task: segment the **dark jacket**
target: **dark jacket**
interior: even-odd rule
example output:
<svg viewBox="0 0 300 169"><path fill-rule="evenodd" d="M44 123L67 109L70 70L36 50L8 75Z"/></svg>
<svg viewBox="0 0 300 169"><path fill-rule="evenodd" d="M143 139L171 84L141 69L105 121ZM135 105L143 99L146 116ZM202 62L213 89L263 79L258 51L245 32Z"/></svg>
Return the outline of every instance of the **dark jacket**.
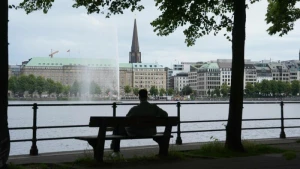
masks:
<svg viewBox="0 0 300 169"><path fill-rule="evenodd" d="M150 104L149 102L145 101L144 101L139 104L139 105L132 107L126 116L127 117L168 117L168 116L167 112L158 107L156 104ZM131 136L151 136L156 134L156 127L144 128L138 128L130 127L126 127L127 134Z"/></svg>

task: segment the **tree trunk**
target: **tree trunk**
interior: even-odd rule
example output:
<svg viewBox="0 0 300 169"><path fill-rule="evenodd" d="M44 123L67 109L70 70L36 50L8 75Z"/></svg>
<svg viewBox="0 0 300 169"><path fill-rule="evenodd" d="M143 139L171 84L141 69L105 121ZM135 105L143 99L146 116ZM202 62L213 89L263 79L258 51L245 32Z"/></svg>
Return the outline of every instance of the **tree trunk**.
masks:
<svg viewBox="0 0 300 169"><path fill-rule="evenodd" d="M2 77L1 75L0 92L1 90L0 99L0 168L2 169L7 168L6 163L9 155L10 149L10 140L8 126L7 110L8 100L8 46L8 0L1 0L0 5L0 22L2 30L0 32L0 45L2 56L0 57L1 71L0 70Z"/></svg>
<svg viewBox="0 0 300 169"><path fill-rule="evenodd" d="M245 35L246 13L246 9L245 0L234 0L234 24L232 34L232 80L230 100L228 122L226 128L226 139L225 146L231 150L236 151L243 152L244 148L241 142L242 113L243 109L243 91L244 69L244 57Z"/></svg>

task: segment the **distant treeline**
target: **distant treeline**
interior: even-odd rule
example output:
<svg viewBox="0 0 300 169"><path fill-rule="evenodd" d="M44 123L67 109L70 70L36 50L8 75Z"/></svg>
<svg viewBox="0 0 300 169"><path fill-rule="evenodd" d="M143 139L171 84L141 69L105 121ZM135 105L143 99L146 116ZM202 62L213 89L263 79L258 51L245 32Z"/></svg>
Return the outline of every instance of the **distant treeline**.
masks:
<svg viewBox="0 0 300 169"><path fill-rule="evenodd" d="M103 92L98 84L93 81L88 84L82 82L74 81L74 83L70 86L68 85L64 85L59 82L56 82L51 79L46 79L40 76L36 77L32 74L27 76L25 75L18 76L13 76L9 78L9 89L14 95L15 96L19 97L23 97L26 91L31 98L35 93L39 95L41 98L43 93L49 95L54 94L57 96L55 97L62 96L68 97L71 96L76 96L87 93L94 96L99 95ZM118 93L115 91L111 91L110 89L106 89L103 94L108 94L111 92L114 94Z"/></svg>

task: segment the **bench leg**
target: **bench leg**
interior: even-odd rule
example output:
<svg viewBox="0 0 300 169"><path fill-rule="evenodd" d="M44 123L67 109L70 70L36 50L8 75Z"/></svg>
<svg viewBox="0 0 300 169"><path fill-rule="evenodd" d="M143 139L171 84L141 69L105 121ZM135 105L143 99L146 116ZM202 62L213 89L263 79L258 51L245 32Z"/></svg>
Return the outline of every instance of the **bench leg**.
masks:
<svg viewBox="0 0 300 169"><path fill-rule="evenodd" d="M159 155L162 156L166 156L168 155L169 143L170 138L154 138L153 140L157 142L159 146Z"/></svg>
<svg viewBox="0 0 300 169"><path fill-rule="evenodd" d="M94 155L94 158L96 158L96 156L95 151L96 153L97 140L88 140L88 143L92 146Z"/></svg>
<svg viewBox="0 0 300 169"><path fill-rule="evenodd" d="M115 139L114 141L113 139L113 144L114 142L113 147L113 151L116 152L120 152L120 139Z"/></svg>

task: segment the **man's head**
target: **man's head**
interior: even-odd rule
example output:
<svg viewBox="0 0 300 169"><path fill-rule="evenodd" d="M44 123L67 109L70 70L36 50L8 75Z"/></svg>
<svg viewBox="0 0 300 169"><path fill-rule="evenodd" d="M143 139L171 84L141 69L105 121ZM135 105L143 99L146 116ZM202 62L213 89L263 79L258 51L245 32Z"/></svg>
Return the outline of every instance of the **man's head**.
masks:
<svg viewBox="0 0 300 169"><path fill-rule="evenodd" d="M148 97L147 93L148 95L148 93L146 89L143 89L139 90L139 97L140 101L146 101Z"/></svg>

